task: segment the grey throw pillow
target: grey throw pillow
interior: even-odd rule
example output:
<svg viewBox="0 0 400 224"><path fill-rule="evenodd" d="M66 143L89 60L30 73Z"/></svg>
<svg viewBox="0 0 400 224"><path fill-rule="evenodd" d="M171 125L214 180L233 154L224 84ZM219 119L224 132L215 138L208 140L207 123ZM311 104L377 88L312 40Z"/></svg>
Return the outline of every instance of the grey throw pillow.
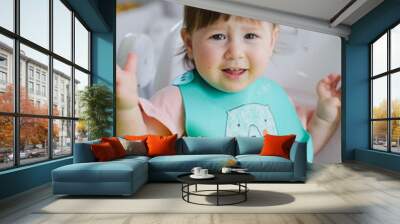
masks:
<svg viewBox="0 0 400 224"><path fill-rule="evenodd" d="M144 141L138 140L128 140L121 138L119 140L126 151L127 155L131 155L146 156L147 154L147 149Z"/></svg>

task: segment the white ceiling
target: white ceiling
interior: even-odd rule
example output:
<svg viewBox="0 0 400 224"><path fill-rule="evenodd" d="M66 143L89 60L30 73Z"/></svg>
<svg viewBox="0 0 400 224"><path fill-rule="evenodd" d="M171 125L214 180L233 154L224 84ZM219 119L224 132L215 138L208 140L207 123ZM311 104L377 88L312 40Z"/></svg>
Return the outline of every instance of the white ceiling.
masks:
<svg viewBox="0 0 400 224"><path fill-rule="evenodd" d="M350 26L378 5L384 0L168 0L183 4L231 14L266 20L283 25L339 36L347 38L350 34Z"/></svg>
<svg viewBox="0 0 400 224"><path fill-rule="evenodd" d="M248 1L242 0L228 0L228 1L248 4L250 5L273 9L300 15L312 17L320 19L329 20L352 0L299 0L301 1L295 0L252 0Z"/></svg>

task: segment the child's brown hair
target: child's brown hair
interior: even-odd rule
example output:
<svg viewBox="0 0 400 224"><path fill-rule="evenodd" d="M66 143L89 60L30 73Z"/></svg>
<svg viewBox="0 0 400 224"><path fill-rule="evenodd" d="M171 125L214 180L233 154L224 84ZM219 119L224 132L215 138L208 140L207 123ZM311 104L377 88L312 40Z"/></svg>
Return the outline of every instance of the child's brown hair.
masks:
<svg viewBox="0 0 400 224"><path fill-rule="evenodd" d="M221 19L224 21L228 21L232 15L227 14L208 10L189 6L184 6L183 24L183 28L190 34L197 30L208 26L213 24L217 21ZM185 66L189 67L193 65L193 61L189 57L186 51L185 45L178 54L184 54L184 62ZM273 29L278 28L278 24L273 24ZM242 19L246 19L254 21L253 19L247 18Z"/></svg>

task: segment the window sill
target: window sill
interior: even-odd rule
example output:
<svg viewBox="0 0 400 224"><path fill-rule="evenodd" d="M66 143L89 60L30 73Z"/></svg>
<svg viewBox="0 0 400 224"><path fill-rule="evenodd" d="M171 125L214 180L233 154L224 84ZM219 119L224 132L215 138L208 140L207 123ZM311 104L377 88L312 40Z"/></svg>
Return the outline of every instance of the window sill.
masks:
<svg viewBox="0 0 400 224"><path fill-rule="evenodd" d="M18 172L42 166L64 161L71 159L72 161L73 156L67 156L69 157L64 157L62 158L45 161L29 165L25 165L20 167L12 168L2 171L0 171L0 176L3 175L9 174L11 173Z"/></svg>

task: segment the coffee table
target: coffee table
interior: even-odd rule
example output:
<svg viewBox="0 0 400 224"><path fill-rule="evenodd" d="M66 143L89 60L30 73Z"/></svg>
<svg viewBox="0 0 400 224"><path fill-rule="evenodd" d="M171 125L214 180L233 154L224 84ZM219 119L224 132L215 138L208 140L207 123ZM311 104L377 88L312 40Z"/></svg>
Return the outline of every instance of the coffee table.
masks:
<svg viewBox="0 0 400 224"><path fill-rule="evenodd" d="M215 173L213 174L215 177L211 179L194 179L190 177L191 173L186 174L178 175L177 180L182 183L181 192L182 190L182 199L187 202L190 203L202 205L217 205L217 206L238 204L247 201L247 193L249 190L246 184L255 180L254 176L248 173L229 173L225 174L219 173ZM190 200L190 196L216 197L216 204L207 204L197 203ZM240 196L239 200L229 203L221 203L221 197L231 197L234 196ZM196 185L215 185L217 189L213 190L198 190ZM230 190L220 189L220 185L234 185L238 186L237 190ZM196 186L194 191L190 191L190 186L194 186L192 185ZM210 192L214 192L216 194L205 194Z"/></svg>

